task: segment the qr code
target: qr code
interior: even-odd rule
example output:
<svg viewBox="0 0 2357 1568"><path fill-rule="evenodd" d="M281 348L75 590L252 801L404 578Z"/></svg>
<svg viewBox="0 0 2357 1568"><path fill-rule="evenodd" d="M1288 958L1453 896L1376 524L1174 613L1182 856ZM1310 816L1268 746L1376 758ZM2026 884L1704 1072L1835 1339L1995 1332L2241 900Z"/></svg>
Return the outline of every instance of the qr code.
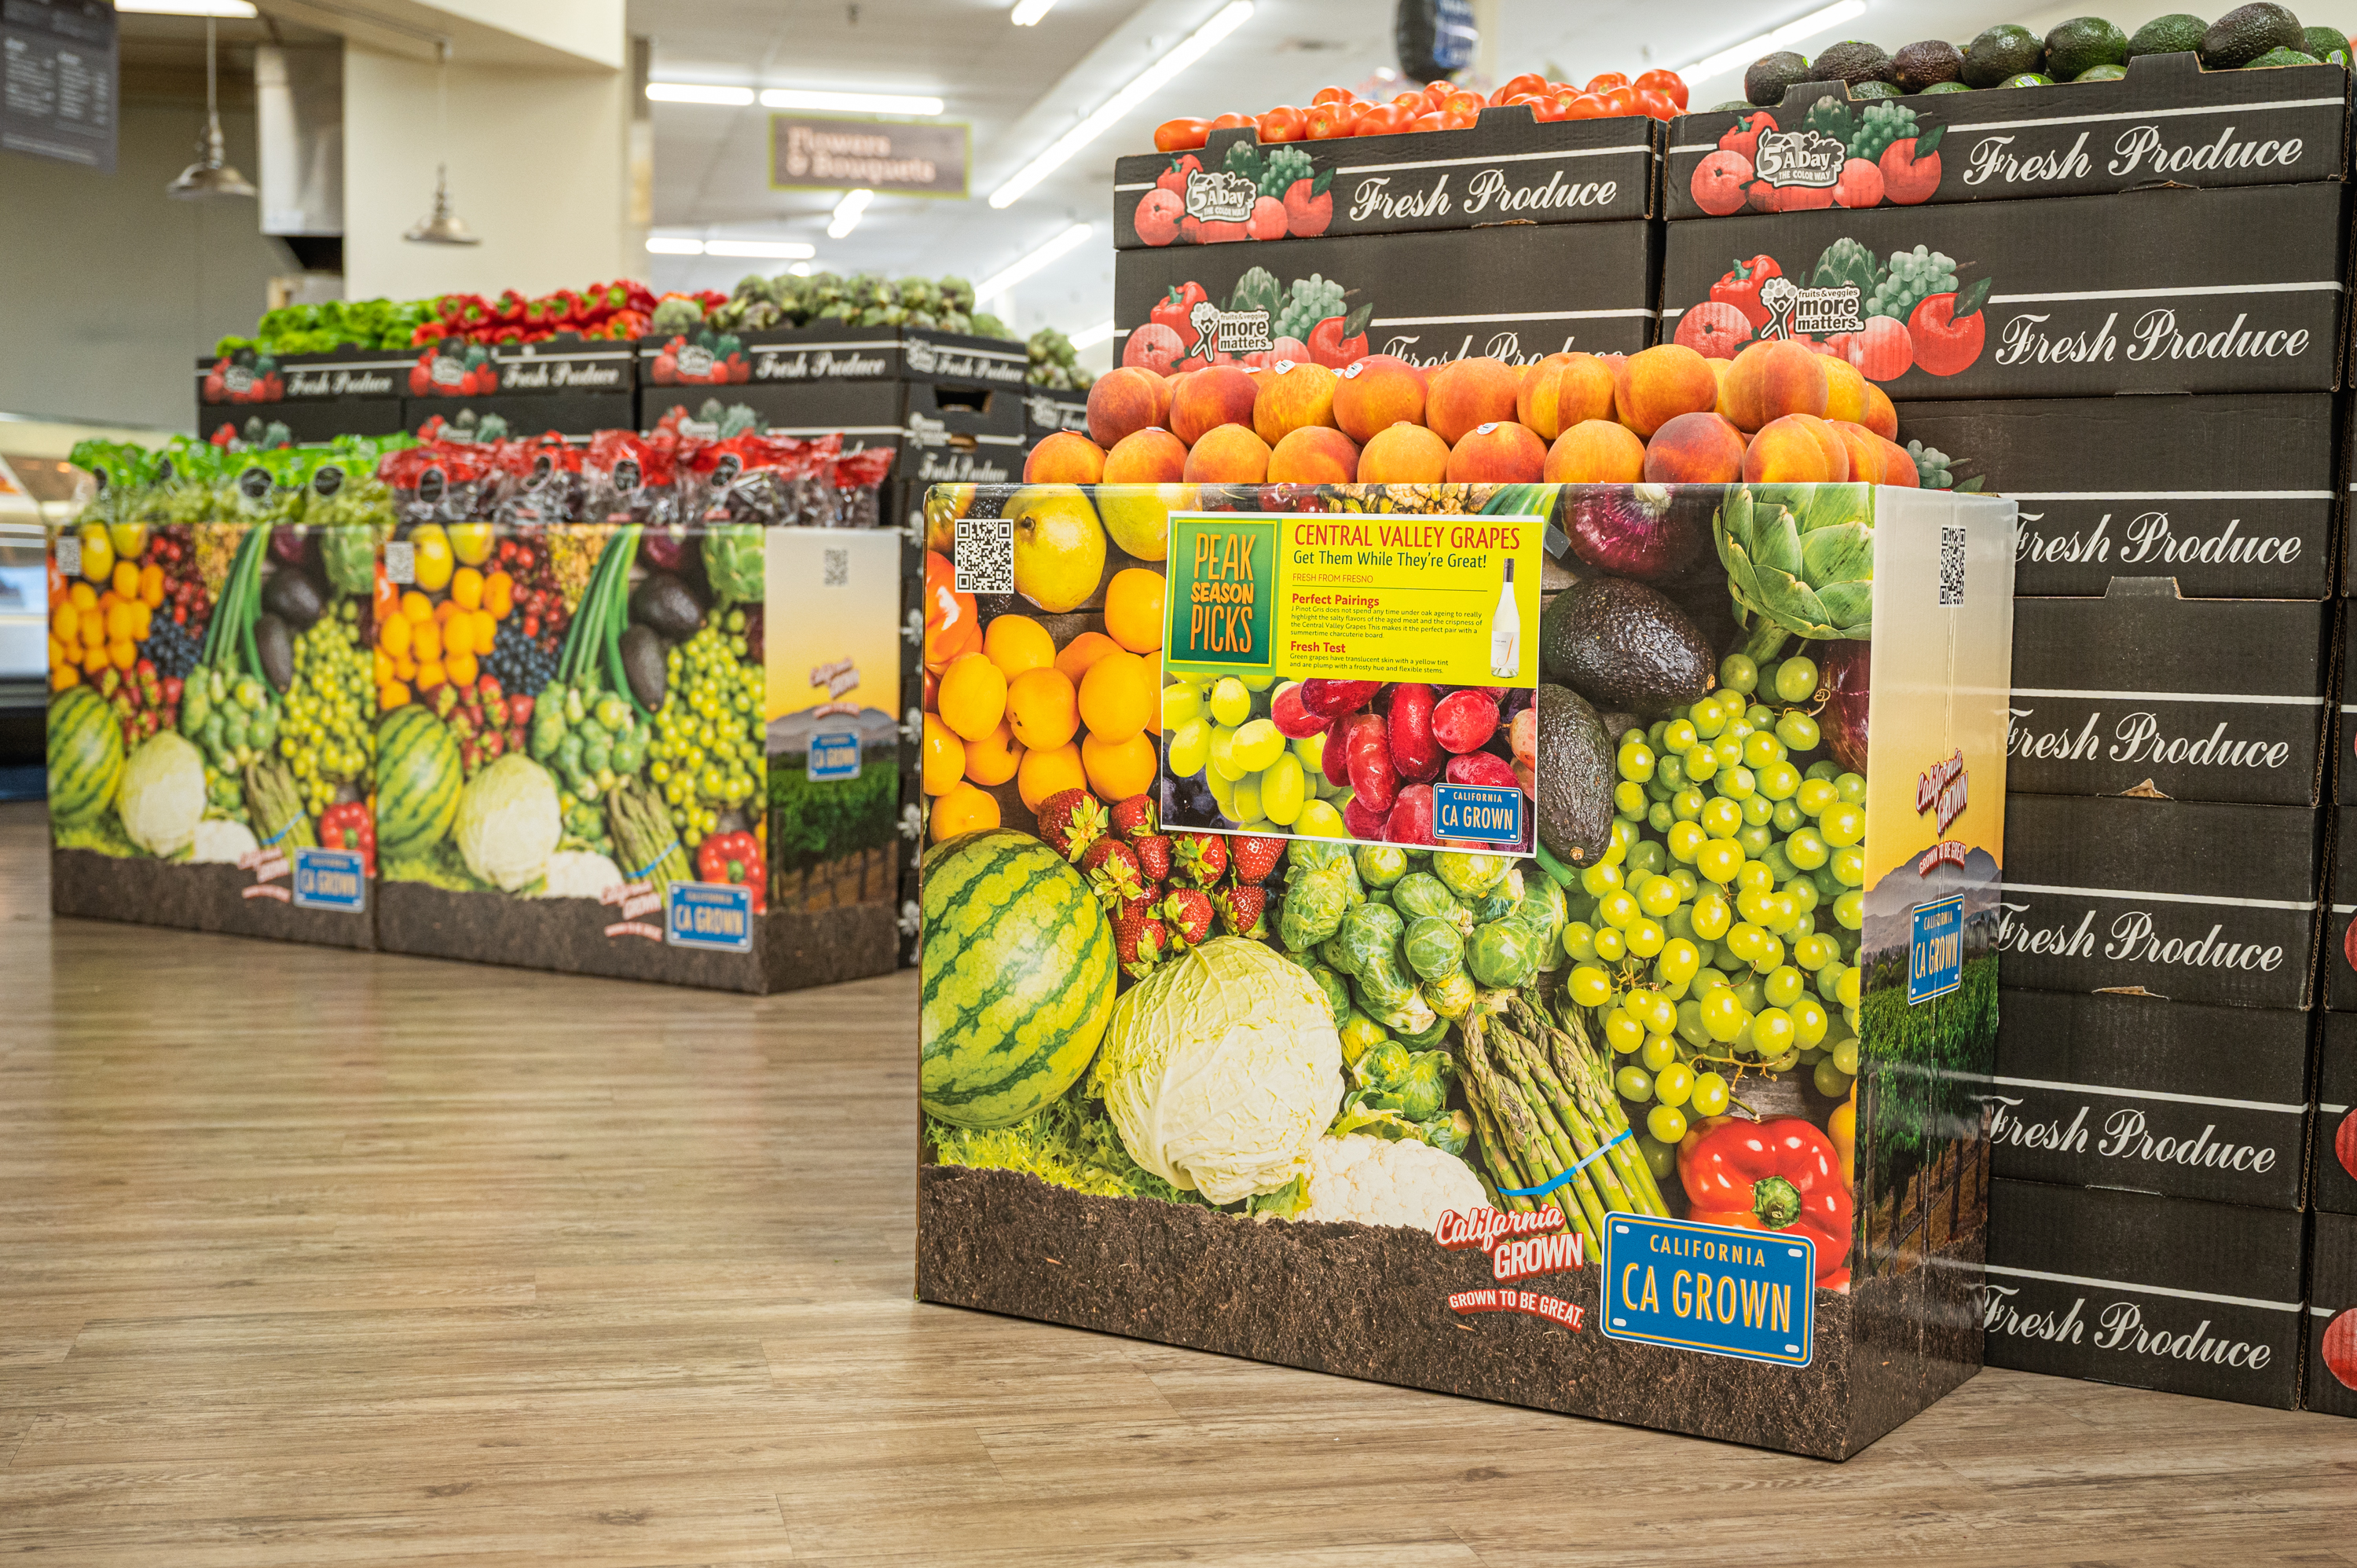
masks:
<svg viewBox="0 0 2357 1568"><path fill-rule="evenodd" d="M830 588L844 588L849 586L850 572L849 550L845 547L834 547L823 550L823 586Z"/></svg>
<svg viewBox="0 0 2357 1568"><path fill-rule="evenodd" d="M1006 519L962 519L957 521L954 543L954 590L961 593L1006 594L1013 592L1013 527Z"/></svg>
<svg viewBox="0 0 2357 1568"><path fill-rule="evenodd" d="M1964 527L1943 526L1941 531L1941 550L1939 574L1938 602L1942 607L1961 607L1964 598L1966 547L1966 531Z"/></svg>
<svg viewBox="0 0 2357 1568"><path fill-rule="evenodd" d="M82 550L80 536L60 532L57 538L55 553L57 568L61 576L69 580L81 577L82 574Z"/></svg>
<svg viewBox="0 0 2357 1568"><path fill-rule="evenodd" d="M384 564L387 580L393 585L413 585L415 581L414 547L409 541L387 542L384 547Z"/></svg>

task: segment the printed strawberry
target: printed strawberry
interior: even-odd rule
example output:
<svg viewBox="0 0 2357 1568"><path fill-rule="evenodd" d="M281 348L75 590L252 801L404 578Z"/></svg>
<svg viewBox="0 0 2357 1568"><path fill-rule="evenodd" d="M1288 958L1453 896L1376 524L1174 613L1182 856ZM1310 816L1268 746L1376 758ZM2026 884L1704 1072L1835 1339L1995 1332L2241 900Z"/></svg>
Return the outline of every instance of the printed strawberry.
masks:
<svg viewBox="0 0 2357 1568"><path fill-rule="evenodd" d="M1086 789L1074 788L1057 792L1042 802L1037 816L1040 839L1070 861L1077 862L1090 846L1103 837L1107 824L1103 804Z"/></svg>
<svg viewBox="0 0 2357 1568"><path fill-rule="evenodd" d="M1182 832L1173 836L1174 868L1183 879L1198 886L1208 887L1215 886L1225 874L1229 856L1225 839L1220 835L1192 832Z"/></svg>
<svg viewBox="0 0 2357 1568"><path fill-rule="evenodd" d="M1109 909L1143 898L1146 895L1146 884L1136 854L1130 846L1113 838L1100 838L1089 844L1078 862L1080 871Z"/></svg>
<svg viewBox="0 0 2357 1568"><path fill-rule="evenodd" d="M1161 914L1180 948L1199 946L1211 935L1216 910L1211 897L1200 887L1181 887L1172 890L1158 907Z"/></svg>
<svg viewBox="0 0 2357 1568"><path fill-rule="evenodd" d="M1233 838L1229 847L1229 855L1238 883L1258 886L1275 868L1284 854L1286 840L1265 835L1240 835Z"/></svg>
<svg viewBox="0 0 2357 1568"><path fill-rule="evenodd" d="M1241 885L1220 889L1211 895L1225 929L1232 935L1257 938L1266 935L1263 917L1268 893L1263 886Z"/></svg>
<svg viewBox="0 0 2357 1568"><path fill-rule="evenodd" d="M1134 978L1142 978L1167 954L1169 935L1162 921L1148 913L1149 907L1141 901L1121 909L1113 919L1117 958L1124 971Z"/></svg>
<svg viewBox="0 0 2357 1568"><path fill-rule="evenodd" d="M1158 822L1155 803L1151 796L1139 794L1117 801L1111 808L1111 831L1114 835L1133 843L1158 832Z"/></svg>
<svg viewBox="0 0 2357 1568"><path fill-rule="evenodd" d="M1144 875L1149 882L1157 884L1169 880L1173 867L1173 843L1170 837L1157 833L1135 838L1132 844Z"/></svg>

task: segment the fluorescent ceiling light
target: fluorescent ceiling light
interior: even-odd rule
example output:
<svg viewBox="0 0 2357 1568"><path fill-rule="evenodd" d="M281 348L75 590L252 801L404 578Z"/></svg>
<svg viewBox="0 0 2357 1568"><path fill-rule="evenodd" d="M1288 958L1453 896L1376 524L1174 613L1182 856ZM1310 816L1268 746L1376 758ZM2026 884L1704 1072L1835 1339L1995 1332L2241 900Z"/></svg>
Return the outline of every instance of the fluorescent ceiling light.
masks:
<svg viewBox="0 0 2357 1568"><path fill-rule="evenodd" d="M118 0L114 9L122 13L206 16L251 20L258 15L255 5L244 0Z"/></svg>
<svg viewBox="0 0 2357 1568"><path fill-rule="evenodd" d="M1010 21L1017 27L1029 27L1035 25L1051 9L1055 0L1017 0L1010 14Z"/></svg>
<svg viewBox="0 0 2357 1568"><path fill-rule="evenodd" d="M932 116L942 113L944 102L937 97L766 89L759 94L761 106L771 109L834 110L845 112Z"/></svg>
<svg viewBox="0 0 2357 1568"><path fill-rule="evenodd" d="M876 193L871 189L860 188L846 192L834 209L827 231L830 238L840 239L846 237L856 226L864 211Z"/></svg>
<svg viewBox="0 0 2357 1568"><path fill-rule="evenodd" d="M1783 49L1815 34L1836 27L1863 14L1868 8L1865 0L1839 0L1835 4L1801 17L1782 27L1704 58L1680 69L1682 75L1697 79L1707 78L1738 66L1745 66L1763 54Z"/></svg>
<svg viewBox="0 0 2357 1568"><path fill-rule="evenodd" d="M650 254L688 256L703 255L706 251L704 242L692 238L674 236L650 235L646 242L646 250Z"/></svg>
<svg viewBox="0 0 2357 1568"><path fill-rule="evenodd" d="M703 254L718 257L769 259L806 259L815 256L815 246L806 242L748 240L716 240L704 242Z"/></svg>
<svg viewBox="0 0 2357 1568"><path fill-rule="evenodd" d="M996 296L1018 283L1031 276L1088 241L1092 233L1092 225L1083 222L1074 224L1035 252L985 281L975 291L977 301Z"/></svg>
<svg viewBox="0 0 2357 1568"><path fill-rule="evenodd" d="M755 101L755 94L750 88L674 82L650 81L644 91L649 101L737 107L750 106Z"/></svg>
<svg viewBox="0 0 2357 1568"><path fill-rule="evenodd" d="M1060 137L990 195L989 205L1002 209L1019 199L1143 101L1203 57L1254 14L1254 0L1234 0Z"/></svg>
<svg viewBox="0 0 2357 1568"><path fill-rule="evenodd" d="M1070 340L1074 349L1083 349L1109 340L1114 337L1116 329L1114 320L1108 319L1099 324L1071 335Z"/></svg>

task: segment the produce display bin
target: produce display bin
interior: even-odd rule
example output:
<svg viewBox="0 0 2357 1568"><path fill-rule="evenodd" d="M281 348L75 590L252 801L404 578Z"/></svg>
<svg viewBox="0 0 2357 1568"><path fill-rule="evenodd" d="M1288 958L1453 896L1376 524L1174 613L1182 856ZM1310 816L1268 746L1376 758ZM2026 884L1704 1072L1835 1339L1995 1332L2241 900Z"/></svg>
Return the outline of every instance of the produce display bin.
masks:
<svg viewBox="0 0 2357 1568"><path fill-rule="evenodd" d="M1995 1080L1990 1088L1992 1168L1996 1177L2133 1190L2257 1208L2298 1210L2302 1207L2304 1164L2311 1117L2306 1093L2315 1016L2296 1011L2225 1009L2127 995L2071 995L2008 991L2002 993Z"/></svg>
<svg viewBox="0 0 2357 1568"><path fill-rule="evenodd" d="M209 437L226 424L242 434L252 421L283 424L291 441L326 441L339 435L393 435L404 427L401 397L415 353L406 350L368 350L353 349L276 357L246 349L196 360L197 431Z"/></svg>
<svg viewBox="0 0 2357 1568"><path fill-rule="evenodd" d="M2357 1415L2357 1218L2346 1213L2318 1214L2314 1221L2303 1409L2345 1416Z"/></svg>
<svg viewBox="0 0 2357 1568"><path fill-rule="evenodd" d="M2336 805L2357 805L2357 682L2352 682L2352 671L2357 671L2357 639L2352 639L2343 626L2341 678L2331 727L2334 750L2330 772L2336 780L2332 797Z"/></svg>
<svg viewBox="0 0 2357 1568"><path fill-rule="evenodd" d="M1973 1374L1988 1165L1980 1098L1996 1053L2013 507L1998 499L1867 486L1585 487L1480 485L935 489L926 501L921 782L930 802L922 875L920 1297L1316 1369L1838 1458L1852 1455Z"/></svg>
<svg viewBox="0 0 2357 1568"><path fill-rule="evenodd" d="M1049 435L1064 431L1087 432L1087 392L1028 387L1023 395L1024 435L1026 452Z"/></svg>
<svg viewBox="0 0 2357 1568"><path fill-rule="evenodd" d="M2346 178L2350 86L2347 70L2329 63L2254 72L2203 70L2189 52L2136 57L2119 81L2052 84L2028 103L2003 93L1965 93L1891 101L1853 101L1843 82L1795 84L1774 107L1684 115L1672 127L1666 173L1668 217L1674 220L1761 212L2106 194L2158 184L2204 188L2333 181Z"/></svg>
<svg viewBox="0 0 2357 1568"><path fill-rule="evenodd" d="M2165 189L2056 201L2021 200L1960 206L1784 212L1743 220L1738 227L1687 222L1668 225L1660 302L1663 333L1708 356L1729 357L1756 335L1804 336L1834 345L1896 402L2174 392L2331 392L2341 386L2343 283L2348 274L2347 187L2335 183L2211 190Z"/></svg>
<svg viewBox="0 0 2357 1568"><path fill-rule="evenodd" d="M640 338L636 346L640 387L722 392L728 387L871 381L929 381L1019 389L1029 367L1025 344L1017 341L890 326L859 327L831 320L804 327L734 333L701 326L695 331Z"/></svg>
<svg viewBox="0 0 2357 1568"><path fill-rule="evenodd" d="M2326 897L2328 903L2320 961L2327 978L2319 987L2324 1006L2337 1012L2357 1012L2357 808L2341 807L2333 811L2330 871Z"/></svg>
<svg viewBox="0 0 2357 1568"><path fill-rule="evenodd" d="M1905 402L1895 408L1900 428L1926 467L1954 484L2005 494L2018 502L2023 536L2017 560L2016 594L2031 596L2101 596L2114 576L2174 577L2186 598L2319 599L2333 596L2340 567L2334 553L2337 424L2327 394L2251 394L2222 396Z"/></svg>
<svg viewBox="0 0 2357 1568"><path fill-rule="evenodd" d="M2001 1179L1992 1184L1985 1313L1988 1365L2282 1409L2296 1407L2305 1338L2307 1216L2295 1212Z"/></svg>
<svg viewBox="0 0 2357 1568"><path fill-rule="evenodd" d="M1124 156L1114 168L1114 237L1118 249L1468 230L1492 224L1641 220L1655 216L1655 179L1664 133L1661 124L1640 115L1542 123L1519 105L1485 108L1469 129L1260 145L1253 126L1214 131L1198 151Z"/></svg>
<svg viewBox="0 0 2357 1568"><path fill-rule="evenodd" d="M2311 1206L2318 1211L2357 1215L2357 1015L2328 1013L2322 1019L2316 1084L2309 1191Z"/></svg>

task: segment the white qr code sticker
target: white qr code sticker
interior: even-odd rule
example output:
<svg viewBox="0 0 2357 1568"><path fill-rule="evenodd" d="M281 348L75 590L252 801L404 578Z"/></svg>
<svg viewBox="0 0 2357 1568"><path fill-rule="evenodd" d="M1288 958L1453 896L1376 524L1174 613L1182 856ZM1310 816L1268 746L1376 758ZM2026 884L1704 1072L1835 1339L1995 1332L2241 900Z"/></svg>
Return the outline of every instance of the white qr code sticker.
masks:
<svg viewBox="0 0 2357 1568"><path fill-rule="evenodd" d="M823 586L829 588L845 588L850 585L850 553L847 547L825 548L823 553Z"/></svg>
<svg viewBox="0 0 2357 1568"><path fill-rule="evenodd" d="M82 574L82 549L81 540L78 535L61 532L57 536L55 554L57 568L62 577L69 579L80 578Z"/></svg>
<svg viewBox="0 0 2357 1568"><path fill-rule="evenodd" d="M1011 521L1004 519L961 519L956 525L953 557L955 591L962 593L1005 594L1013 592L1013 530Z"/></svg>
<svg viewBox="0 0 2357 1568"><path fill-rule="evenodd" d="M407 541L387 542L384 546L384 565L387 580L395 585L410 585L415 583L414 545Z"/></svg>
<svg viewBox="0 0 2357 1568"><path fill-rule="evenodd" d="M1943 526L1941 531L1941 551L1939 569L1938 601L1942 607L1961 607L1964 599L1966 549L1966 529L1955 526Z"/></svg>

